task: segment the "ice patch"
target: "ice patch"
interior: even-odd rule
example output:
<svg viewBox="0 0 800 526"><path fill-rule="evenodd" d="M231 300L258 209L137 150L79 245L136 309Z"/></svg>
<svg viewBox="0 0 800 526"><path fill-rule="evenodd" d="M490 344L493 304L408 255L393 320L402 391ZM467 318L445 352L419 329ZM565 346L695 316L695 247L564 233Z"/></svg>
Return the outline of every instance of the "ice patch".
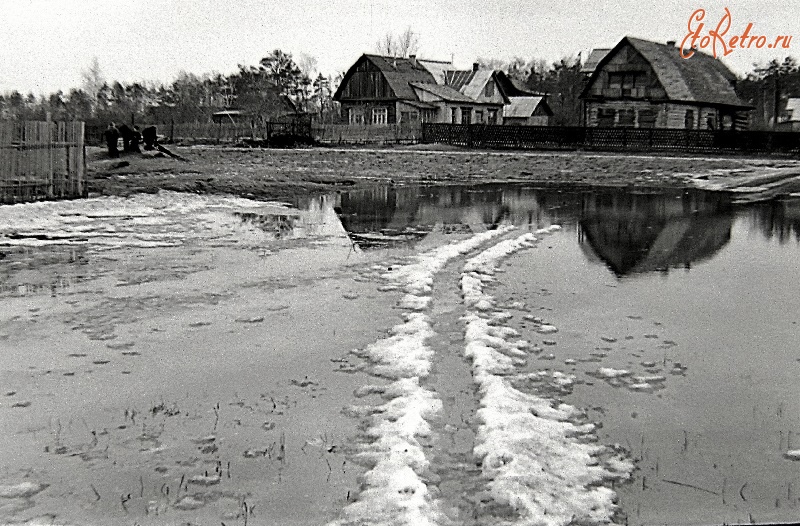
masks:
<svg viewBox="0 0 800 526"><path fill-rule="evenodd" d="M23 483L14 484L0 485L0 498L28 498L42 491L48 487L49 485L31 482L21 482Z"/></svg>
<svg viewBox="0 0 800 526"><path fill-rule="evenodd" d="M627 376L631 375L631 372L627 370L608 368L600 368L596 371L595 375L600 378L607 379L618 378Z"/></svg>
<svg viewBox="0 0 800 526"><path fill-rule="evenodd" d="M465 317L465 353L472 361L473 376L480 393L479 425L474 453L482 462L482 471L491 495L496 502L513 508L519 517L504 524L559 525L589 522L610 523L616 509L614 491L601 485L605 480L628 478L634 466L629 460L603 446L591 443L595 426L577 423L582 412L571 406L517 390L511 382L516 362L502 351L514 345L507 341L517 332L494 324L503 320L483 312L493 308L496 300L482 290L490 282L501 259L534 243L535 236L527 234L514 239L500 242L469 260L465 265L461 280L462 293L468 311ZM533 375L517 375L516 381L545 384L547 376L555 389L569 389L574 381L574 376L540 372ZM536 232L541 235L557 231L557 226Z"/></svg>

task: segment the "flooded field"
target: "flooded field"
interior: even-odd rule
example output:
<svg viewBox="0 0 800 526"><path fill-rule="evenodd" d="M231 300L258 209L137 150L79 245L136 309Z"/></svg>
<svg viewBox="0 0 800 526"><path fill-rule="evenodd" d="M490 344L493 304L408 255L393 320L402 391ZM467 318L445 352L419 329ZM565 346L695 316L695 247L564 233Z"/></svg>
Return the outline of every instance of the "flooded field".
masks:
<svg viewBox="0 0 800 526"><path fill-rule="evenodd" d="M452 186L385 186L283 204L172 193L0 207L0 523L81 524L405 524L570 523L687 524L795 521L800 497L800 359L800 201L736 209L723 194L681 190L569 192L514 185Z"/></svg>

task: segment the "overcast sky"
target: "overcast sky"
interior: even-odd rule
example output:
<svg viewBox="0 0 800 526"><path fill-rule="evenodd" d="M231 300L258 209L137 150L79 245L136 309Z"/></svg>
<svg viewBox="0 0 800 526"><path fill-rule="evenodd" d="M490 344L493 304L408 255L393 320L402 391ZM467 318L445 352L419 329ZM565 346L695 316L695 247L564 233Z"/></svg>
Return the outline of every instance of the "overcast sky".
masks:
<svg viewBox="0 0 800 526"><path fill-rule="evenodd" d="M277 47L299 58L302 53L317 58L319 71L329 75L345 70L364 52L374 52L376 42L388 32L399 33L409 26L420 36L419 57L435 59L455 59L456 65L466 67L479 57L509 59L515 56L553 60L597 47L610 47L626 35L658 41L681 40L687 32L687 24L694 9L705 8L707 25L716 26L728 5L732 16L730 34L740 34L751 21L753 34L765 35L772 41L776 35L793 35L792 48L736 50L723 60L737 73L748 72L754 63L788 55L800 57L800 0L729 0L725 1L669 0L295 0L284 2L259 0L0 0L0 93L15 90L40 94L81 86L81 73L96 56L107 81L170 83L182 71L198 74L235 72L237 64L253 65Z"/></svg>

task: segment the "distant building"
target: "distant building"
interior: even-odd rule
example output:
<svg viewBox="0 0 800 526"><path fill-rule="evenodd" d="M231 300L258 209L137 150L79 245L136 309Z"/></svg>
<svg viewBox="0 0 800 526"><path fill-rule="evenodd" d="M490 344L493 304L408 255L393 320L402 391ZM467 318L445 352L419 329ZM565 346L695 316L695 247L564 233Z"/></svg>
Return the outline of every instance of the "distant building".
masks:
<svg viewBox="0 0 800 526"><path fill-rule="evenodd" d="M525 125L548 126L553 113L548 103L546 94L541 94L531 90L521 82L501 71L497 71L496 78L501 89L507 96L509 101L503 110L503 124L512 125Z"/></svg>
<svg viewBox="0 0 800 526"><path fill-rule="evenodd" d="M800 97L792 97L787 100L783 110L778 117L777 130L782 131L800 131Z"/></svg>
<svg viewBox="0 0 800 526"><path fill-rule="evenodd" d="M420 101L411 85L412 82L436 84L433 74L414 58L398 58L364 54L356 62L346 73L332 99L341 104L343 119L350 124L394 124L402 121L404 116L410 121L417 120L428 121L433 120L437 106Z"/></svg>
<svg viewBox="0 0 800 526"><path fill-rule="evenodd" d="M350 124L378 125L414 122L430 122L472 124L502 124L505 109L512 103L501 83L500 72L480 69L476 63L471 70L458 70L449 62L418 59L414 56L399 58L365 54L361 56L345 75L333 98L341 104L343 119Z"/></svg>
<svg viewBox="0 0 800 526"><path fill-rule="evenodd" d="M721 61L698 51L689 59L682 58L674 42L663 44L626 36L598 61L581 96L583 100L583 118L586 126L646 128L721 129L740 129L746 127L748 112L752 107L741 101L734 91L736 77ZM587 67L592 67L587 59Z"/></svg>
<svg viewBox="0 0 800 526"><path fill-rule="evenodd" d="M523 125L546 126L549 124L549 120L553 113L547 104L545 97L541 96L519 96L515 97L509 97L510 103L504 109L504 114L503 118L504 124L511 125Z"/></svg>
<svg viewBox="0 0 800 526"><path fill-rule="evenodd" d="M595 70L600 62L611 50L610 48L595 48L597 49L592 49L588 57L581 67L581 72L590 77Z"/></svg>

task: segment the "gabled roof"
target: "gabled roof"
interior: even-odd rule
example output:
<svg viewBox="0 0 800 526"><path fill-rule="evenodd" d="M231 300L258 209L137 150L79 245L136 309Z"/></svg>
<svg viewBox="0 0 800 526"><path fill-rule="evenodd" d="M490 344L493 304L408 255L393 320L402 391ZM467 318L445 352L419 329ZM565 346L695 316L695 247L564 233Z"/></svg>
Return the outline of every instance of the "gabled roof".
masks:
<svg viewBox="0 0 800 526"><path fill-rule="evenodd" d="M493 74L493 70L478 70L472 72L467 82L458 90L470 98L476 99L480 98L485 86L492 78Z"/></svg>
<svg viewBox="0 0 800 526"><path fill-rule="evenodd" d="M521 81L515 78L511 77L502 70L495 71L495 76L502 91L507 97L518 96L537 96L542 94L537 93L529 88Z"/></svg>
<svg viewBox="0 0 800 526"><path fill-rule="evenodd" d="M448 61L439 61L423 59L417 59L417 63L429 71L434 78L434 82L441 84L445 84L446 76L446 72L454 69L453 63Z"/></svg>
<svg viewBox="0 0 800 526"><path fill-rule="evenodd" d="M416 89L420 89L440 98L445 101L452 102L457 102L476 103L473 99L468 97L450 86L435 84L437 83L422 83L414 82L410 84Z"/></svg>
<svg viewBox="0 0 800 526"><path fill-rule="evenodd" d="M399 99L415 100L416 96L408 83L413 82L436 82L430 71L420 64L421 61L413 61L408 58L387 57L378 55L363 54L346 73L334 97L337 100L356 68L364 60L371 62L384 76L395 96Z"/></svg>
<svg viewBox="0 0 800 526"><path fill-rule="evenodd" d="M690 59L681 58L679 48L672 45L663 44L632 37L625 37L601 59L593 73L582 96L586 95L605 65L624 47L629 44L634 49L651 65L669 100L685 102L697 102L750 108L735 93L733 83L737 78L720 60L696 50Z"/></svg>
<svg viewBox="0 0 800 526"><path fill-rule="evenodd" d="M513 118L526 118L531 117L538 106L545 98L541 96L522 96L520 97L509 97L510 102L504 109L504 117ZM544 107L548 115L552 115L552 111L548 107Z"/></svg>
<svg viewBox="0 0 800 526"><path fill-rule="evenodd" d="M610 48L596 48L591 51L587 59L582 66L580 72L590 74L594 72L598 64L611 50Z"/></svg>

